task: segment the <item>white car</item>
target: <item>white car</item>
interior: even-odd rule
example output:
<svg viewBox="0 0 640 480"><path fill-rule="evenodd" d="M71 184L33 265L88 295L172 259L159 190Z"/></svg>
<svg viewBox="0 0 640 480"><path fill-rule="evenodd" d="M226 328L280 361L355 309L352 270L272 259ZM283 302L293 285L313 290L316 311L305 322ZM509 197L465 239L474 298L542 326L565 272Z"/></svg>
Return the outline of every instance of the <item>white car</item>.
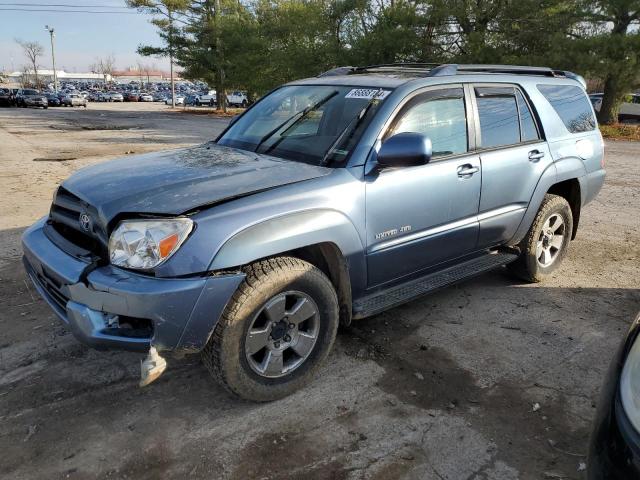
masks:
<svg viewBox="0 0 640 480"><path fill-rule="evenodd" d="M124 98L122 94L117 92L113 92L108 95L108 101L113 102L123 102L124 100Z"/></svg>
<svg viewBox="0 0 640 480"><path fill-rule="evenodd" d="M245 92L239 91L233 91L227 94L227 101L228 105L231 105L241 107L246 107L248 104L248 98Z"/></svg>
<svg viewBox="0 0 640 480"><path fill-rule="evenodd" d="M184 105L185 97L186 96L180 95L176 95L175 98L175 104L178 105ZM165 99L165 105L171 105L171 96L170 96Z"/></svg>
<svg viewBox="0 0 640 480"><path fill-rule="evenodd" d="M216 103L217 99L217 97L216 90L209 90L207 94L205 94L199 95L195 102L196 106L204 105L208 105L212 106Z"/></svg>
<svg viewBox="0 0 640 480"><path fill-rule="evenodd" d="M150 94L146 93L142 93L139 97L139 101L144 102L153 102L153 96Z"/></svg>
<svg viewBox="0 0 640 480"><path fill-rule="evenodd" d="M244 107L248 106L248 98L245 92L239 91L233 91L226 94L227 101L227 105L231 106ZM216 90L211 90L205 95L200 95L196 101L196 105L208 105L212 106L217 103L217 94Z"/></svg>

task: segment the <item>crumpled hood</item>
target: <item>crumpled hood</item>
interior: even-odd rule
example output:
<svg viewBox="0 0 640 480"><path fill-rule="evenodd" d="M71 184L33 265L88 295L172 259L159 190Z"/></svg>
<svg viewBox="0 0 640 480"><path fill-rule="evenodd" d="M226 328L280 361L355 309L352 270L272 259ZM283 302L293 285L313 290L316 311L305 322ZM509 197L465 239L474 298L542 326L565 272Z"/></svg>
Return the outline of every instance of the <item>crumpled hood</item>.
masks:
<svg viewBox="0 0 640 480"><path fill-rule="evenodd" d="M133 156L106 162L80 170L63 182L63 187L79 197L97 210L107 223L119 213L181 214L198 207L280 186L320 177L331 172L329 168L309 165L218 145L211 142L199 146Z"/></svg>

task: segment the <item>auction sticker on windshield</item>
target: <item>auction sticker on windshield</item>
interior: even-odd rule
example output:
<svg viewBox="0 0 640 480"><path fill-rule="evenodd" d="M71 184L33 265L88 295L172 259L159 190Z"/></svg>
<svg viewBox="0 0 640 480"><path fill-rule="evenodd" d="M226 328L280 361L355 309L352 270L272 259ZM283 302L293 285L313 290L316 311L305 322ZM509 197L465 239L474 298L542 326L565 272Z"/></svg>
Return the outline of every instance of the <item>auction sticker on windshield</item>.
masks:
<svg viewBox="0 0 640 480"><path fill-rule="evenodd" d="M353 89L346 94L344 98L365 99L370 99L374 98L381 100L385 98L390 92L389 90L371 89L361 89Z"/></svg>

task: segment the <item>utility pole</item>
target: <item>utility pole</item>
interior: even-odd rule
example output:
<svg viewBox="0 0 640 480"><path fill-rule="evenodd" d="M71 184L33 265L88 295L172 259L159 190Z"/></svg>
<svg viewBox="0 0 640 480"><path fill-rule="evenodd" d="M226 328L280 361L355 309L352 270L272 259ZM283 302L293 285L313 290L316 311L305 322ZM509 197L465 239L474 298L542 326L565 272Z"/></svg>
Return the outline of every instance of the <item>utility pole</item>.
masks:
<svg viewBox="0 0 640 480"><path fill-rule="evenodd" d="M57 93L57 76L55 62L54 41L55 33L54 28L47 25L45 25L45 29L49 31L51 40L52 60L53 70L53 74L54 92Z"/></svg>

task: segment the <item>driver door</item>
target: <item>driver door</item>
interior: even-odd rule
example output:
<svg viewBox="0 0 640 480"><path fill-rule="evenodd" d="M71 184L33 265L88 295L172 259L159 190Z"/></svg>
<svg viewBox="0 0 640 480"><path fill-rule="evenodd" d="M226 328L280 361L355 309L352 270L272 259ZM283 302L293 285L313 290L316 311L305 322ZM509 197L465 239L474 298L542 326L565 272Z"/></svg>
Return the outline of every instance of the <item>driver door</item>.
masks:
<svg viewBox="0 0 640 480"><path fill-rule="evenodd" d="M479 229L477 216L479 207L481 184L481 163L478 155L474 153L469 119L471 110L470 103L462 84L424 90L407 101L393 120L382 141L397 133L416 132L424 134L432 140L433 156L427 164L418 166L375 169L367 176L366 185L367 262L369 287L374 287L412 275L473 252L476 248Z"/></svg>

